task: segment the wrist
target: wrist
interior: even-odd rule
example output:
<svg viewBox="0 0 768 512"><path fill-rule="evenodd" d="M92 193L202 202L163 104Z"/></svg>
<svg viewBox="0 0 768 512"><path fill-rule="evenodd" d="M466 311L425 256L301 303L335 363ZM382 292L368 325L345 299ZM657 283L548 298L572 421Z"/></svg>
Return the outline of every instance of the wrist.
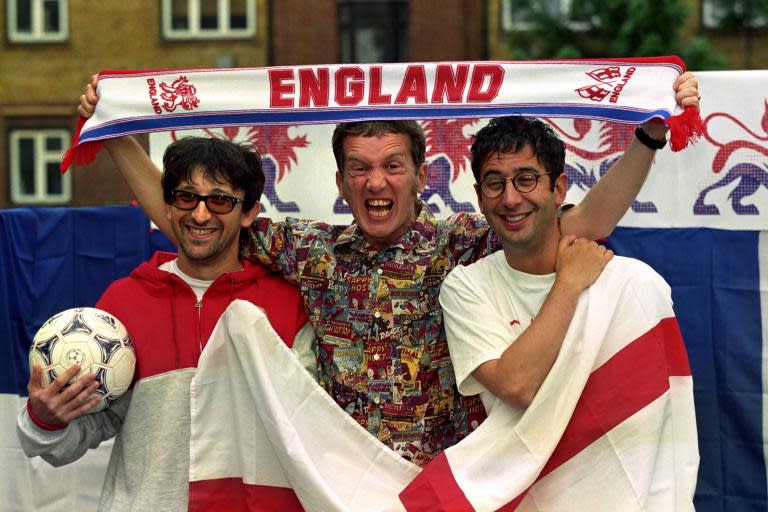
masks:
<svg viewBox="0 0 768 512"><path fill-rule="evenodd" d="M645 146L652 150L658 150L664 148L666 144L666 139L663 134L659 137L655 137L648 133L643 126L638 126L635 130L635 136L638 141Z"/></svg>
<svg viewBox="0 0 768 512"><path fill-rule="evenodd" d="M27 412L32 422L39 428L43 430L50 431L56 431L65 429L67 426L67 424L59 425L53 425L46 422L39 418L35 413L28 398L26 405Z"/></svg>
<svg viewBox="0 0 768 512"><path fill-rule="evenodd" d="M552 290L557 290L557 295L576 301L582 292L588 287L579 276L574 276L571 278L565 273L558 272L552 287Z"/></svg>

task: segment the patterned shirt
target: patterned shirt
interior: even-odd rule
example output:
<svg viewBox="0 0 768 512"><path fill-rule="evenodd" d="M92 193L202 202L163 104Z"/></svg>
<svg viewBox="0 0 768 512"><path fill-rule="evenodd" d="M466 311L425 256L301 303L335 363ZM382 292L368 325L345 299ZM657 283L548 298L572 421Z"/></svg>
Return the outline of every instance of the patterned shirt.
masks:
<svg viewBox="0 0 768 512"><path fill-rule="evenodd" d="M403 457L421 466L470 433L486 416L478 396L463 397L458 393L448 349L438 297L441 284L448 272L457 265L472 263L499 246L481 215L457 214L444 221L437 221L427 205L421 201L419 216L409 231L384 251L378 252L368 243L357 225L339 226L320 222L291 219L279 224L260 217L254 225L242 249L245 257L255 259L275 269L300 286L305 305L317 337L319 381L339 405L372 434Z"/></svg>

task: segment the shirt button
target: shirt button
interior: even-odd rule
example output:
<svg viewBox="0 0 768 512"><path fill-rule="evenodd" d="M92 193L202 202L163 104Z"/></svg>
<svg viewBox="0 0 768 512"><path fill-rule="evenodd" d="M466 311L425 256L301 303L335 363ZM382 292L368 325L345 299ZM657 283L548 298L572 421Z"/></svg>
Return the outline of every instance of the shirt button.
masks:
<svg viewBox="0 0 768 512"><path fill-rule="evenodd" d="M374 317L376 318L379 318L381 315L379 311L377 311L374 313Z"/></svg>

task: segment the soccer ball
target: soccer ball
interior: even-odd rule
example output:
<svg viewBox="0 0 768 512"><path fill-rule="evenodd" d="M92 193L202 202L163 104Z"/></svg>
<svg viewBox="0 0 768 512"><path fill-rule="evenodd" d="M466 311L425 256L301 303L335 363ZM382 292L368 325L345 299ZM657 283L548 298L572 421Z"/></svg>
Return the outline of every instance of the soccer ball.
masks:
<svg viewBox="0 0 768 512"><path fill-rule="evenodd" d="M129 388L133 377L136 359L132 341L126 329L119 320L107 312L95 308L83 307L70 309L54 315L41 326L33 340L29 355L30 371L35 361L42 366L42 383L45 388L69 367L76 364L80 365L81 371L68 383L72 383L86 373L93 372L100 385L93 395L100 397L100 403L88 412L94 413L105 409Z"/></svg>

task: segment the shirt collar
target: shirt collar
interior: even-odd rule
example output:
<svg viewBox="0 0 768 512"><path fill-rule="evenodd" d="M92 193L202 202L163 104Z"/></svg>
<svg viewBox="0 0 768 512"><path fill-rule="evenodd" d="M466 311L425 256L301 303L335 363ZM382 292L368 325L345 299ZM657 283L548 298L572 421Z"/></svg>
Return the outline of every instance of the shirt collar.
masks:
<svg viewBox="0 0 768 512"><path fill-rule="evenodd" d="M419 199L417 207L419 211L417 218L411 226L409 230L405 233L388 248L399 248L406 252L410 251L417 247L421 248L428 244L434 244L434 237L437 227L437 221L429 206L423 200ZM349 245L352 250L365 253L374 253L376 252L364 237L362 232L357 224L354 222L337 237L335 246Z"/></svg>

